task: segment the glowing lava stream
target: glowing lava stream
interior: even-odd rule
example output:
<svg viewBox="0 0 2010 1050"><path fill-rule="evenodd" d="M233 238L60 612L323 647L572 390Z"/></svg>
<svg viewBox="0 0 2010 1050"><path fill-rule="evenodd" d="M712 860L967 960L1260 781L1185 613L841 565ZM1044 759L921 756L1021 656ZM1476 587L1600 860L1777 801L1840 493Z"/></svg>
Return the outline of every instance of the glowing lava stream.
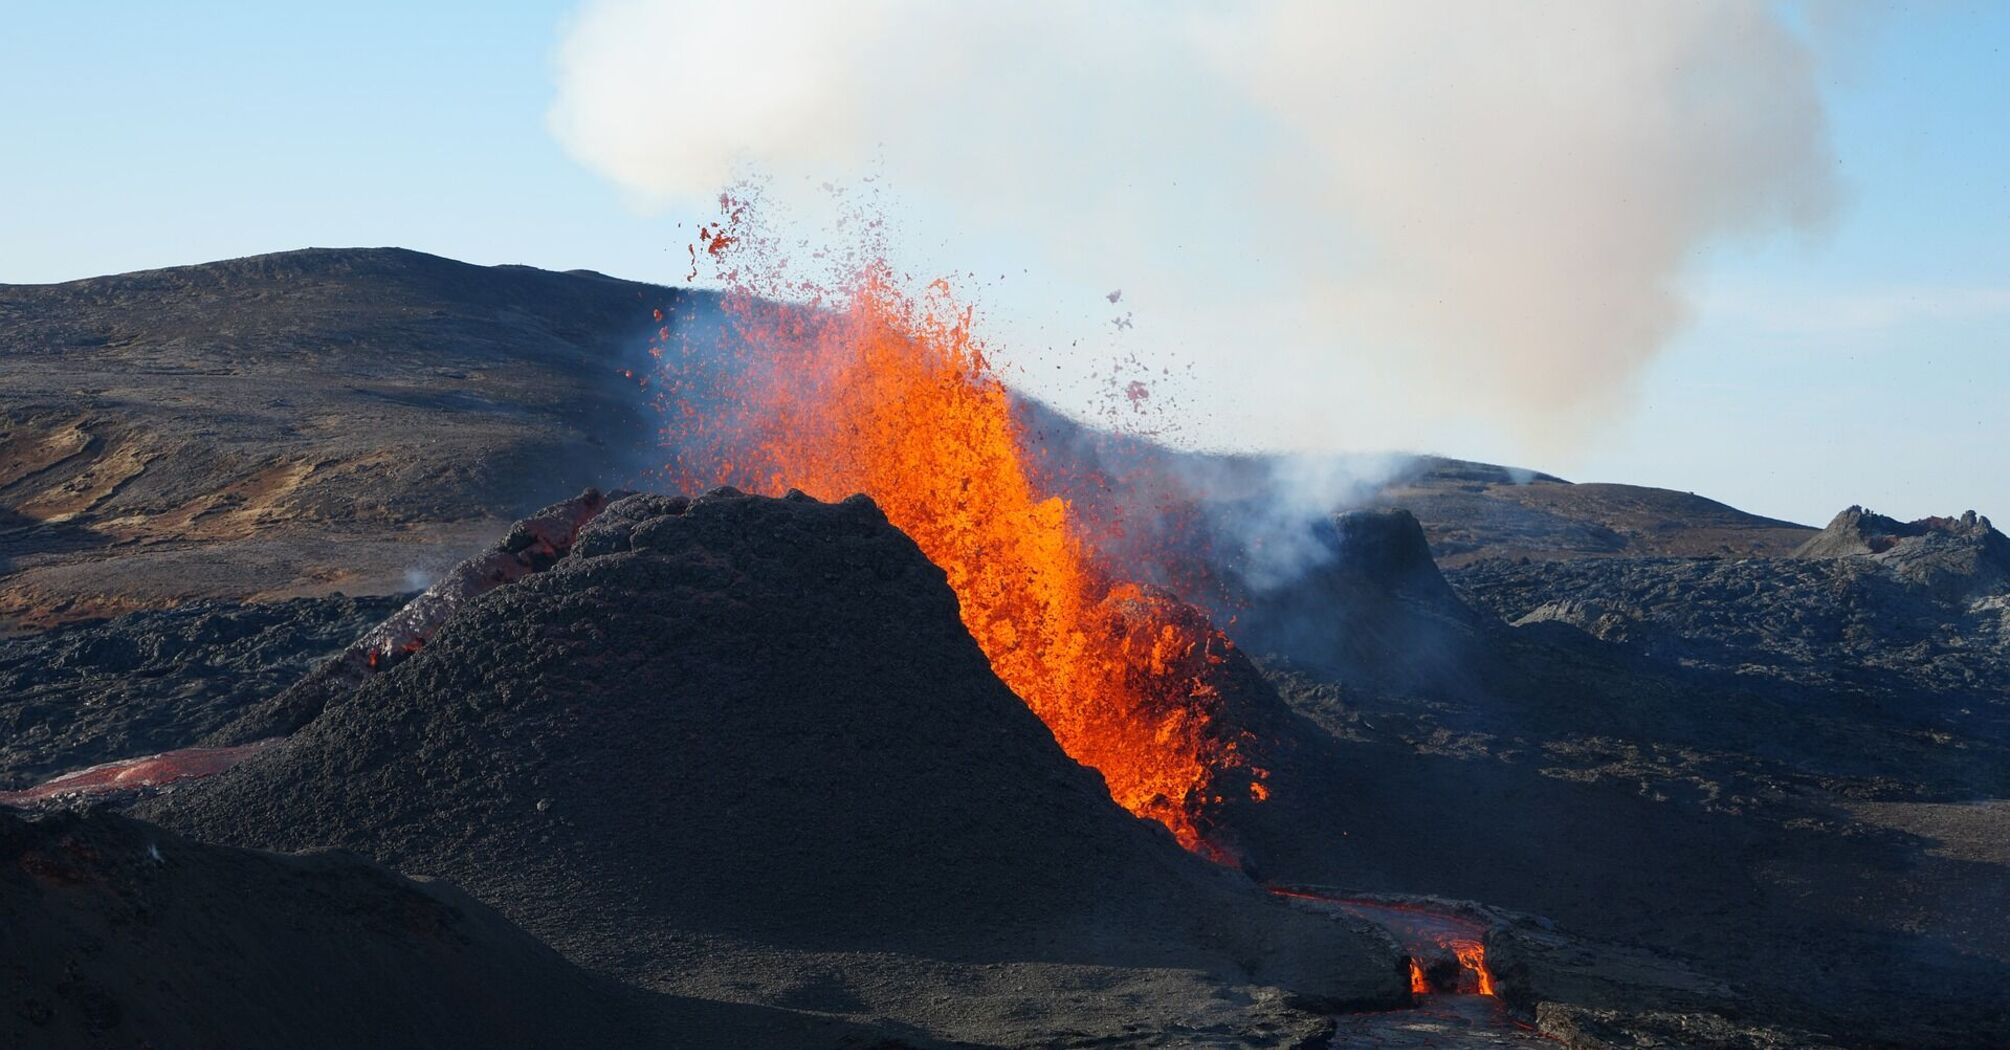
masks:
<svg viewBox="0 0 2010 1050"><path fill-rule="evenodd" d="M1065 500L1045 495L1031 468L1007 389L997 378L972 330L972 316L938 280L919 301L900 291L885 264L872 263L835 295L771 273L760 283L746 276L762 257L740 227L746 208L728 198L726 228L700 231L706 258L726 263L729 358L660 329L650 351L659 363L645 382L658 390L669 482L692 489L725 484L778 496L792 487L827 501L862 491L946 573L966 626L1000 678L1045 722L1071 758L1102 773L1115 802L1170 829L1184 846L1220 860L1230 859L1206 834L1209 810L1232 798L1266 798L1265 773L1248 761L1244 734L1224 728L1215 674L1231 645L1197 610L1163 593L1112 577ZM784 293L811 306L778 302Z"/></svg>
<svg viewBox="0 0 2010 1050"><path fill-rule="evenodd" d="M1485 961L1484 924L1453 912L1414 903L1329 896L1301 890L1272 889L1276 895L1314 902L1374 923L1390 931L1410 954L1409 966L1411 993L1420 995L1448 989L1435 987L1420 960L1433 951L1450 954L1458 965L1458 989L1493 998L1498 995L1494 978Z"/></svg>
<svg viewBox="0 0 2010 1050"><path fill-rule="evenodd" d="M27 789L0 792L0 805L25 807L49 800L69 798L101 798L128 792L141 792L165 787L183 781L203 778L220 773L280 742L276 738L233 747L194 747L108 762L64 774Z"/></svg>

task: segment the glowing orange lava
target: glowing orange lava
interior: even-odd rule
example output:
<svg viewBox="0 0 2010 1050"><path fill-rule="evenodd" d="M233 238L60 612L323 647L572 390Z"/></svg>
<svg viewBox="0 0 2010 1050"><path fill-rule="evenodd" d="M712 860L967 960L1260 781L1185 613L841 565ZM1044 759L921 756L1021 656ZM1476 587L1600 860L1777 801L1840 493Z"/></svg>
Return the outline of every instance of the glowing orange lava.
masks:
<svg viewBox="0 0 2010 1050"><path fill-rule="evenodd" d="M813 306L777 304L775 284L756 289L728 272L732 365L697 358L663 331L655 347L663 389L675 390L702 370L706 395L664 397L667 476L675 484L700 487L723 484L776 495L792 487L828 501L863 491L942 569L959 600L962 619L1000 677L1046 723L1070 757L1101 772L1116 802L1169 828L1185 847L1220 857L1204 832L1205 810L1231 791L1261 800L1267 793L1232 733L1219 724L1221 698L1210 680L1230 644L1199 612L1169 596L1107 575L1065 500L1044 495L1032 475L1008 396L972 333L972 316L939 280L918 300L901 292L887 267L873 263L837 296L782 286ZM744 235L707 229L704 253L742 250Z"/></svg>
<svg viewBox="0 0 2010 1050"><path fill-rule="evenodd" d="M1380 925L1394 934L1410 953L1410 981L1412 994L1427 994L1439 990L1461 992L1469 990L1483 996L1497 996L1495 981L1486 963L1484 945L1485 925L1471 916L1427 903L1396 900L1338 897L1317 890L1274 887L1269 891L1279 896L1313 902ZM1434 986L1418 960L1421 956L1441 963L1443 951L1450 951L1459 968L1456 975L1440 973L1440 983L1455 975L1456 987Z"/></svg>
<svg viewBox="0 0 2010 1050"><path fill-rule="evenodd" d="M1477 990L1480 995L1492 996L1496 994L1491 974L1486 965L1484 947L1476 941L1453 941L1448 945L1454 953L1461 967L1475 976L1477 983Z"/></svg>

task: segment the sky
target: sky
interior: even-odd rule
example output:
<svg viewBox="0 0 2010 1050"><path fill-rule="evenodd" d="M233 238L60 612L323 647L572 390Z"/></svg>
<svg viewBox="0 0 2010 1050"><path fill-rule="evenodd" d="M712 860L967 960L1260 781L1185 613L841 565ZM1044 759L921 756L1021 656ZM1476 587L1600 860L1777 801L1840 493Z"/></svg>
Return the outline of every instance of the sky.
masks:
<svg viewBox="0 0 2010 1050"><path fill-rule="evenodd" d="M1054 69L999 93L970 78L987 56L887 67L876 50L906 39L864 17L771 40L700 19L676 0L589 3L18 4L0 41L0 282L37 283L310 246L399 245L484 264L512 262L677 283L720 156L744 146L789 186L874 171L920 265L965 271L1000 355L1033 391L1080 410L1118 355L1167 370L1166 395L1197 421L1184 435L1201 444L1416 450L1528 466L1582 481L1620 481L1694 491L1755 512L1817 524L1851 503L1907 518L1973 509L2010 520L2010 5L1725 7L1659 24L1581 28L1567 4L1500 26L1467 25L1468 4L1356 26L1346 61L1309 61L1297 82L1288 48L1305 14L1171 25L1143 34L1135 23L1071 26L1042 52ZM1529 115L1505 129L1573 159L1436 178L1461 147L1419 146L1432 128L1483 139L1496 116L1461 94L1477 83L1603 104ZM1224 258L1219 243L1175 237L1184 207L1219 232L1244 221L1277 246L1298 226L1318 231L1317 251L1281 246L1264 259ZM1629 130L1659 127L1663 90L1693 102L1701 84L1708 119L1670 128L1672 176L1642 161ZM1086 97L1127 121L1151 170L1113 174L1096 125L1070 117ZM1629 282L1586 306L1587 324L1564 292L1611 267ZM1149 106L1163 96L1213 137L1160 132ZM924 26L967 48L1025 25ZM1109 189L1086 205L1028 191L1070 179ZM993 141L1037 146L1020 166L963 155ZM1411 76L1421 40L1454 70L1440 79ZM873 103L856 125L822 119L828 99ZM894 0L874 0L888 27L928 22ZM1222 89L1247 90L1248 106L1198 114ZM1622 230L1621 265L1581 261ZM1124 83L1076 67L1091 44ZM1108 212L1117 216L1089 237L1053 235ZM1486 222L1522 202L1539 225ZM1280 292L1280 278L1301 270L1321 278ZM1691 167L1687 158L1728 154L1738 163ZM1519 306L1554 304L1520 330ZM1581 205L1597 222L1555 223ZM1326 310L1359 300L1385 309Z"/></svg>

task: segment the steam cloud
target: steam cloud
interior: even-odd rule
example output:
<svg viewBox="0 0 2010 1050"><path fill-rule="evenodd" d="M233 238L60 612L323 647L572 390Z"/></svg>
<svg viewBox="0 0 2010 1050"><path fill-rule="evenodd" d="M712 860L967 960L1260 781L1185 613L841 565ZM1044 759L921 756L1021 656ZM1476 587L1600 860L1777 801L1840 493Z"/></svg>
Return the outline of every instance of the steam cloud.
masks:
<svg viewBox="0 0 2010 1050"><path fill-rule="evenodd" d="M1484 444L1504 434L1532 452L1554 452L1623 402L1638 371L1685 323L1684 264L1721 238L1818 227L1834 203L1831 153L1812 51L1780 9L1741 0L1561 0L1545 4L1279 1L1224 5L1137 0L1097 3L754 0L594 0L574 20L559 50L551 128L568 150L651 206L699 210L740 173L765 172L771 197L809 214L824 206L823 181L884 174L901 204L898 262L916 273L973 273L983 280L987 324L1035 393L1079 411L1089 362L1139 350L1191 364L1189 400L1211 415L1188 433L1202 444L1316 449Z"/></svg>

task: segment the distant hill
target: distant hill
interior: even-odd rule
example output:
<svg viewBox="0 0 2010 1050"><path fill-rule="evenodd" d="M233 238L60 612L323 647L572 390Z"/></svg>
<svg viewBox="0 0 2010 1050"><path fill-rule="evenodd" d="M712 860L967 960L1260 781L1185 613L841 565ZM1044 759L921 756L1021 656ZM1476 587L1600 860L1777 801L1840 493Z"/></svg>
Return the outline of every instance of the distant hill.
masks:
<svg viewBox="0 0 2010 1050"><path fill-rule="evenodd" d="M31 623L75 619L192 597L269 597L410 590L409 577L451 562L516 514L631 466L648 413L620 365L654 326L652 310L670 307L687 293L587 273L473 266L405 249L306 250L42 286L0 286L0 618Z"/></svg>
<svg viewBox="0 0 2010 1050"><path fill-rule="evenodd" d="M639 362L648 332L712 309L709 295L572 271L475 266L400 248L306 250L39 286L0 286L0 629L82 620L196 598L272 599L333 593L376 594L407 591L485 542L513 517L588 486L630 483L651 463L659 422L626 369ZM1572 485L1545 473L1420 457L1371 503L1411 509L1447 568L1483 558L1648 554L1702 556L1786 553L1814 534L1803 526L1757 517L1693 495L1620 485ZM1261 473L1263 457L1180 454L1124 438L1089 442L1244 474ZM1082 455L1084 425L1028 402L1029 420L1061 455Z"/></svg>
<svg viewBox="0 0 2010 1050"><path fill-rule="evenodd" d="M1816 534L1809 526L1750 514L1695 494L1648 487L1605 483L1574 484L1552 476L1454 460L1424 459L1417 472L1384 490L1377 503L1409 509L1424 527L1438 562L1448 568L1491 557L1546 559L1609 556L1751 557L1785 555Z"/></svg>

